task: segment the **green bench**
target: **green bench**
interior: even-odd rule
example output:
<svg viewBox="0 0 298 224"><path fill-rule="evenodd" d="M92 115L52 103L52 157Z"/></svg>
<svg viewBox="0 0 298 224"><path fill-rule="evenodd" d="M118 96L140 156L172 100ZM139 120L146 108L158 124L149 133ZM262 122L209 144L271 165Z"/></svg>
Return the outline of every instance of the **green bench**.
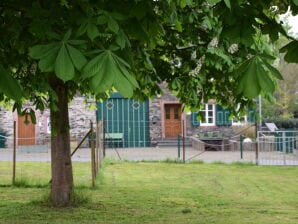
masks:
<svg viewBox="0 0 298 224"><path fill-rule="evenodd" d="M122 133L105 133L104 138L105 138L105 142L109 144L110 143L114 144L115 143L122 143L122 147L124 147L124 134ZM102 138L103 140L103 136L101 136Z"/></svg>

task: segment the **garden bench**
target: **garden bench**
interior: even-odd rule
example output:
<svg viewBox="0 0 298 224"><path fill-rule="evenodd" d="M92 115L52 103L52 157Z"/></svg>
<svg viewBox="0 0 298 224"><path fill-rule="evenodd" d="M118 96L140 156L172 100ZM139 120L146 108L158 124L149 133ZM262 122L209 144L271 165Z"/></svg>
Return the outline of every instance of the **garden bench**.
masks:
<svg viewBox="0 0 298 224"><path fill-rule="evenodd" d="M124 134L122 133L105 133L105 142L108 143L122 143L122 147L124 147Z"/></svg>

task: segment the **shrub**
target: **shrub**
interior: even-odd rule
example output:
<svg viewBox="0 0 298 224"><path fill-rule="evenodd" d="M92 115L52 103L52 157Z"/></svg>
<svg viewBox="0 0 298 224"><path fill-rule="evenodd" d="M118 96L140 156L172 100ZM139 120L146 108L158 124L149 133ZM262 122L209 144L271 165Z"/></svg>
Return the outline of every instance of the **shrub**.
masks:
<svg viewBox="0 0 298 224"><path fill-rule="evenodd" d="M275 123L276 126L280 129L298 129L298 119L292 118L293 119L277 118L270 118L268 119L264 119L263 121L264 125L266 123Z"/></svg>

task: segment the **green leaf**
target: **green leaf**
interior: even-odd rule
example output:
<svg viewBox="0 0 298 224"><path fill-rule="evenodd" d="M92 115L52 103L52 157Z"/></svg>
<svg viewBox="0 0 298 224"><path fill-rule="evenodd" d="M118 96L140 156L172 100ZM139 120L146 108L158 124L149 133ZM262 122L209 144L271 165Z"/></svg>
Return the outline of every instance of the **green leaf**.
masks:
<svg viewBox="0 0 298 224"><path fill-rule="evenodd" d="M120 65L124 65L125 67L130 68L130 65L124 60L120 57L115 54L112 54L115 61L117 61Z"/></svg>
<svg viewBox="0 0 298 224"><path fill-rule="evenodd" d="M99 31L96 25L92 24L88 24L87 29L87 34L90 39L93 40L100 35Z"/></svg>
<svg viewBox="0 0 298 224"><path fill-rule="evenodd" d="M257 74L253 72L251 72L255 70L252 65L248 70L247 75L246 73L246 78L242 80L246 83L242 84L245 86L243 92L245 96L251 99L255 98L256 97L260 94L261 88L258 82L257 78Z"/></svg>
<svg viewBox="0 0 298 224"><path fill-rule="evenodd" d="M30 109L30 114L29 112L30 116L30 119L33 124L36 124L36 118L35 111L32 109Z"/></svg>
<svg viewBox="0 0 298 224"><path fill-rule="evenodd" d="M83 54L77 49L73 47L72 46L67 44L66 46L71 59L73 64L76 68L76 69L80 71L85 64L86 64L87 60Z"/></svg>
<svg viewBox="0 0 298 224"><path fill-rule="evenodd" d="M183 30L182 23L180 21L176 20L175 24L175 28L178 32L182 32Z"/></svg>
<svg viewBox="0 0 298 224"><path fill-rule="evenodd" d="M55 63L55 72L57 76L58 77L64 81L66 81L71 80L74 76L74 67L72 63L71 59L64 44L63 44L60 49L57 57Z"/></svg>
<svg viewBox="0 0 298 224"><path fill-rule="evenodd" d="M220 2L222 0L207 0L208 3L212 5L214 5Z"/></svg>
<svg viewBox="0 0 298 224"><path fill-rule="evenodd" d="M63 41L66 41L70 38L71 34L71 30L69 29L66 33L63 38Z"/></svg>
<svg viewBox="0 0 298 224"><path fill-rule="evenodd" d="M273 82L263 67L259 62L259 60L257 60L256 63L257 63L256 68L256 73L259 85L260 85L261 89L265 91L266 92L273 93L275 89L275 86Z"/></svg>
<svg viewBox="0 0 298 224"><path fill-rule="evenodd" d="M95 92L100 93L110 89L112 87L114 80L114 78L117 72L117 68L115 63L111 56L110 51L106 51L102 54L104 54L103 59L104 57L104 62L103 62L100 70L98 74L102 78L98 84L97 84L95 89L94 90Z"/></svg>
<svg viewBox="0 0 298 224"><path fill-rule="evenodd" d="M252 99L259 95L261 88L258 81L257 76L257 70L255 61L256 59L257 58L253 57L244 62L236 71L236 73L240 73L241 75L239 82L239 92L242 92L244 96L248 97L248 98Z"/></svg>
<svg viewBox="0 0 298 224"><path fill-rule="evenodd" d="M89 77L93 77L91 79L90 86L96 93L97 91L97 87L101 82L105 74L102 71L102 66L105 62L106 64L107 57L102 53L103 54L99 55L93 59L93 62L89 65L88 69L86 65L86 69L90 72ZM93 75L90 75L91 74Z"/></svg>
<svg viewBox="0 0 298 224"><path fill-rule="evenodd" d="M134 89L139 86L134 77L131 75L127 68L130 68L129 64L115 54L109 50L105 50L105 51L93 59L87 64L83 70L85 77L91 77L90 82L90 86L93 91L98 94L104 92L114 86L123 96L127 97L131 97Z"/></svg>
<svg viewBox="0 0 298 224"><path fill-rule="evenodd" d="M276 59L276 58L271 55L270 55L266 53L262 53L261 55L260 53L260 56L264 62L263 58L264 59L272 60L272 61Z"/></svg>
<svg viewBox="0 0 298 224"><path fill-rule="evenodd" d="M121 47L119 48L124 49L127 44L128 48L130 45L130 43L126 35L123 31L124 30L120 29L119 30L118 34L116 38L116 43Z"/></svg>
<svg viewBox="0 0 298 224"><path fill-rule="evenodd" d="M298 63L298 41L296 40L294 40L292 41L280 49L281 54L282 53L285 53L284 59L289 63Z"/></svg>
<svg viewBox="0 0 298 224"><path fill-rule="evenodd" d="M212 29L212 25L209 17L207 16L205 16L203 22L201 23L205 25L209 28L207 29Z"/></svg>
<svg viewBox="0 0 298 224"><path fill-rule="evenodd" d="M53 49L50 54L49 54L45 57L41 59L40 60L38 64L41 71L44 72L50 72L54 71L55 63L59 50L59 48L57 47L55 48L53 48Z"/></svg>
<svg viewBox="0 0 298 224"><path fill-rule="evenodd" d="M135 76L132 76L126 68L126 67L120 64L119 63L118 61L117 64L118 62L118 66L120 70L121 71L123 76L125 76L125 77L130 83L132 85L131 88L137 88L139 87L138 83L134 77Z"/></svg>
<svg viewBox="0 0 298 224"><path fill-rule="evenodd" d="M87 43L87 41L83 40L68 40L67 43L73 45L83 45Z"/></svg>
<svg viewBox="0 0 298 224"><path fill-rule="evenodd" d="M104 15L100 15L97 19L97 24L100 25L106 24L108 21L107 16L103 14Z"/></svg>
<svg viewBox="0 0 298 224"><path fill-rule="evenodd" d="M54 44L40 45L36 45L30 48L29 49L29 56L34 59L40 59L45 57L52 52L53 48L57 48L58 44L56 43L52 43Z"/></svg>
<svg viewBox="0 0 298 224"><path fill-rule="evenodd" d="M17 81L17 80L12 77L1 65L0 68L0 91L10 98L15 100L16 101L20 100L24 94L22 89L20 85Z"/></svg>
<svg viewBox="0 0 298 224"><path fill-rule="evenodd" d="M266 66L266 70L267 69L270 71L271 75L278 79L283 80L283 77L279 71L274 67L267 62L263 60L264 66Z"/></svg>
<svg viewBox="0 0 298 224"><path fill-rule="evenodd" d="M111 44L108 48L108 50L113 51L117 51L121 48L119 46L115 44Z"/></svg>
<svg viewBox="0 0 298 224"><path fill-rule="evenodd" d="M265 93L273 94L275 90L275 84L272 78L273 77L278 78L282 78L279 72L264 59L258 55L251 58L246 61L240 66L236 72L241 74L239 82L239 91L243 93L248 98L252 99L259 95L262 90ZM270 74L273 75L271 78Z"/></svg>
<svg viewBox="0 0 298 224"><path fill-rule="evenodd" d="M231 4L230 0L224 0L226 6L230 9L231 9Z"/></svg>
<svg viewBox="0 0 298 224"><path fill-rule="evenodd" d="M111 17L109 17L108 22L108 27L112 32L117 33L119 29L119 26L116 20Z"/></svg>
<svg viewBox="0 0 298 224"><path fill-rule="evenodd" d="M83 67L82 76L84 78L88 78L93 76L100 71L102 64L103 62L104 64L104 54L101 53L101 54L95 57L85 65L84 69Z"/></svg>
<svg viewBox="0 0 298 224"><path fill-rule="evenodd" d="M120 93L123 97L130 98L133 96L133 89L131 83L120 73L116 73L115 77L114 86Z"/></svg>
<svg viewBox="0 0 298 224"><path fill-rule="evenodd" d="M79 36L80 36L87 32L88 22L86 21L82 23L81 24L77 31L76 35Z"/></svg>

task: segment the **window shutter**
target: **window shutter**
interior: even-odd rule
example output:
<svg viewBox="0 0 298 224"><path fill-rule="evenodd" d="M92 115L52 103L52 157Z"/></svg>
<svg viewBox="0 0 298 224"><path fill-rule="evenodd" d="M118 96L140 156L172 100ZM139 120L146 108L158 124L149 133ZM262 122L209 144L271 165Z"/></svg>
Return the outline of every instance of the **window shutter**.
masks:
<svg viewBox="0 0 298 224"><path fill-rule="evenodd" d="M199 113L193 112L191 113L191 117L192 125L195 126L199 126L200 124L200 122L197 118L197 114Z"/></svg>
<svg viewBox="0 0 298 224"><path fill-rule="evenodd" d="M232 122L229 118L230 112L227 110L223 109L220 105L216 105L216 125L219 126L228 126L232 125Z"/></svg>
<svg viewBox="0 0 298 224"><path fill-rule="evenodd" d="M230 112L227 110L226 109L224 115L225 113L225 120L224 125L227 126L231 126L232 124L232 120L229 119Z"/></svg>
<svg viewBox="0 0 298 224"><path fill-rule="evenodd" d="M255 110L254 109L250 109L248 112L248 122L253 123L255 123Z"/></svg>
<svg viewBox="0 0 298 224"><path fill-rule="evenodd" d="M220 105L216 105L216 125L218 126L222 126L224 123L224 118L223 109Z"/></svg>

